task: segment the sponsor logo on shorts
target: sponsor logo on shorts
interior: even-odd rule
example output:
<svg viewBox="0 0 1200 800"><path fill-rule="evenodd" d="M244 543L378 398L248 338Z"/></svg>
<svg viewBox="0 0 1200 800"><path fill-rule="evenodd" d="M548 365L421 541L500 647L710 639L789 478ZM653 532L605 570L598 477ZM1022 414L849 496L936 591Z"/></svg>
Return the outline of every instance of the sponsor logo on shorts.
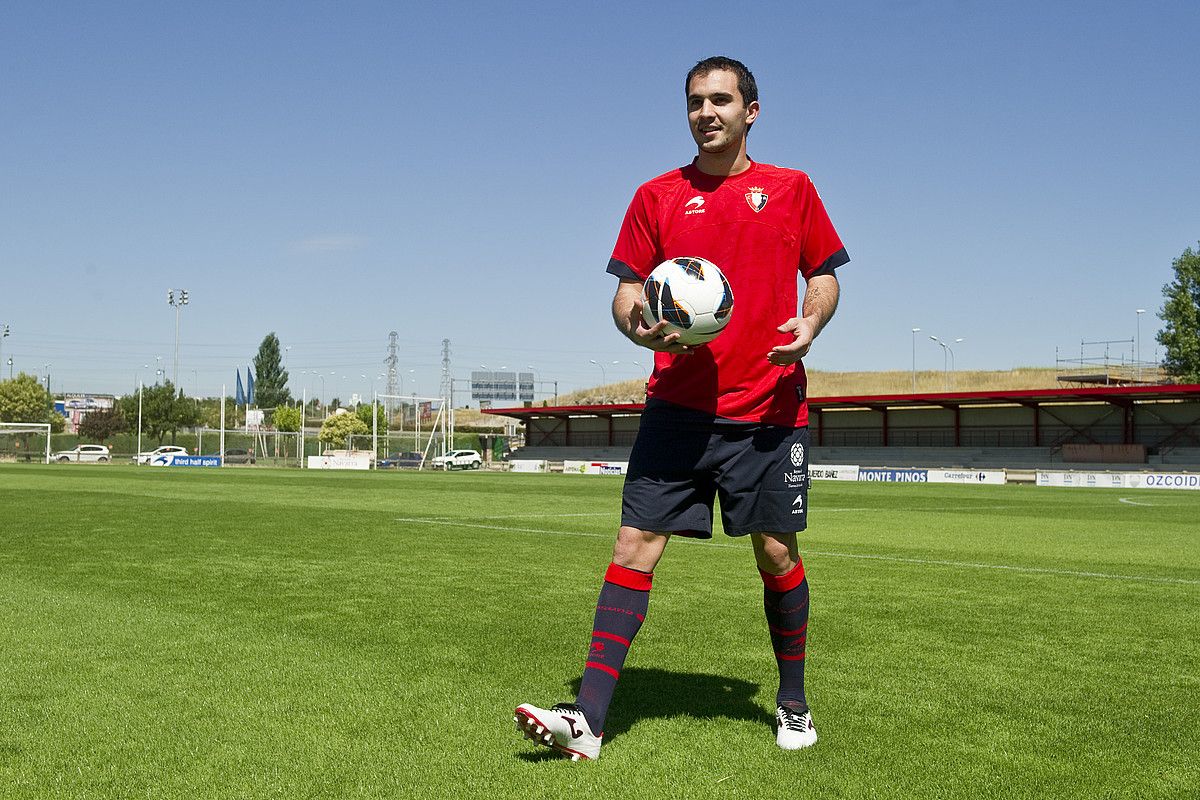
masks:
<svg viewBox="0 0 1200 800"><path fill-rule="evenodd" d="M784 474L784 480L786 484L790 486L801 485L805 483L807 478L807 473L803 470L799 470Z"/></svg>
<svg viewBox="0 0 1200 800"><path fill-rule="evenodd" d="M793 465L798 467L803 465L805 452L803 444L797 443L792 445L790 452L790 458Z"/></svg>
<svg viewBox="0 0 1200 800"><path fill-rule="evenodd" d="M804 513L804 495L802 494L797 495L792 504L793 507L792 514L800 514Z"/></svg>

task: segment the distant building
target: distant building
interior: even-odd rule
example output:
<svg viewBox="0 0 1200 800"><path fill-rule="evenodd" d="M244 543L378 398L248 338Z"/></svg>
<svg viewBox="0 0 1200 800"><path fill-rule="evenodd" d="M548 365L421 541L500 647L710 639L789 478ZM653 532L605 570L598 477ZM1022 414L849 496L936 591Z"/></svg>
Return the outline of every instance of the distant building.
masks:
<svg viewBox="0 0 1200 800"><path fill-rule="evenodd" d="M96 411L110 411L116 407L116 397L112 395L98 394L76 394L66 393L59 399L55 400L55 410L66 419L66 432L73 433L78 433L80 423L87 414Z"/></svg>

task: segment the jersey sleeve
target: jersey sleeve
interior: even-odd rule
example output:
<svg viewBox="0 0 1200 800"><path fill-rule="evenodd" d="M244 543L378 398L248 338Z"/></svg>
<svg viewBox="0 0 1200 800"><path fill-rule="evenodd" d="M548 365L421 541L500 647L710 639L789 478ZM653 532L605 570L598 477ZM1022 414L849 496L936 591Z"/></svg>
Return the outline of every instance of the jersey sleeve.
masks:
<svg viewBox="0 0 1200 800"><path fill-rule="evenodd" d="M638 188L625 216L606 271L623 279L644 280L656 265L662 261L653 214L653 197L645 185Z"/></svg>
<svg viewBox="0 0 1200 800"><path fill-rule="evenodd" d="M798 269L806 279L823 274L832 274L836 268L848 263L850 259L845 248L832 224L822 201L811 179L804 175L803 184L798 194L801 238L801 254Z"/></svg>

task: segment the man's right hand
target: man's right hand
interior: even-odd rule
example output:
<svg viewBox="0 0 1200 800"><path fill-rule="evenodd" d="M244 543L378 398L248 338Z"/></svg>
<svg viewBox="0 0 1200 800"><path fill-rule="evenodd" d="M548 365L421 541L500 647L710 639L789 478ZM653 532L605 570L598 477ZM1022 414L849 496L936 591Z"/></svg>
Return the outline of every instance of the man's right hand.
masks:
<svg viewBox="0 0 1200 800"><path fill-rule="evenodd" d="M641 317L641 302L636 306L637 325L629 338L636 343L654 351L682 355L689 355L694 352L693 347L677 342L681 335L677 332L666 333L667 321L661 321L648 329Z"/></svg>
<svg viewBox="0 0 1200 800"><path fill-rule="evenodd" d="M626 289L623 282L614 301L614 319L622 333L636 344L656 352L663 352L680 355L688 355L695 351L693 347L677 342L681 335L677 332L666 333L667 321L661 321L650 327L646 326L642 313L643 305L639 285L636 294ZM620 313L623 305L625 313Z"/></svg>

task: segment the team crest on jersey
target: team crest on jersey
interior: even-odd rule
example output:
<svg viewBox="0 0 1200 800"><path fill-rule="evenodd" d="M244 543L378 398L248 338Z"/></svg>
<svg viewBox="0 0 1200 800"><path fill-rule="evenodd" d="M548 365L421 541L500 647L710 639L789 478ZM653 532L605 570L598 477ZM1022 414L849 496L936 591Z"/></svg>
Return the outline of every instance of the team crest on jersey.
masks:
<svg viewBox="0 0 1200 800"><path fill-rule="evenodd" d="M748 192L745 195L745 199L751 207L756 213L761 211L768 202L769 196L764 192L762 187L750 187Z"/></svg>

